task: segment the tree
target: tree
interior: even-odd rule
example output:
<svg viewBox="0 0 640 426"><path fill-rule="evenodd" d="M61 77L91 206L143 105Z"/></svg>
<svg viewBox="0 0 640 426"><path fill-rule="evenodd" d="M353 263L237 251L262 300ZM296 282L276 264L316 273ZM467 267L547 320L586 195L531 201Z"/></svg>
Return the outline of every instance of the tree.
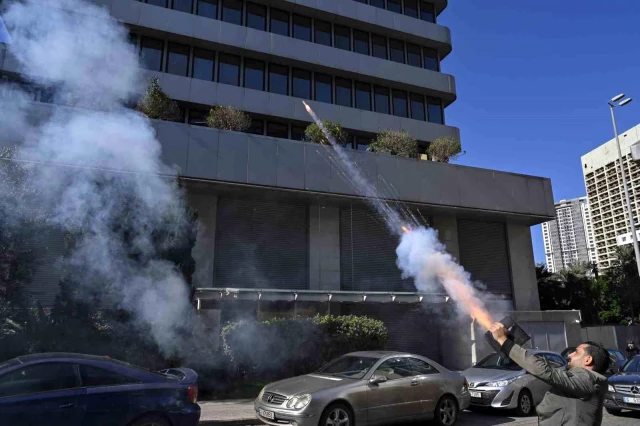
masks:
<svg viewBox="0 0 640 426"><path fill-rule="evenodd" d="M637 323L638 307L640 300L640 280L638 274L634 251L631 245L616 247L616 256L612 264L606 272L608 278L609 290L618 295L620 302L620 312L627 323L632 322Z"/></svg>
<svg viewBox="0 0 640 426"><path fill-rule="evenodd" d="M171 100L169 96L163 91L159 83L158 77L153 77L150 82L145 94L138 104L136 109L151 119L155 119L169 121L181 121L181 116L180 109L175 101Z"/></svg>
<svg viewBox="0 0 640 426"><path fill-rule="evenodd" d="M444 137L442 138L438 138L429 144L428 153L434 161L448 163L453 160L455 160L465 153L462 150L460 141L454 138L448 138Z"/></svg>
<svg viewBox="0 0 640 426"><path fill-rule="evenodd" d="M413 158L417 158L418 154L418 144L416 139L410 136L406 130L395 131L395 130L386 129L379 132L376 138L369 145L367 150L373 152L385 153L402 157Z"/></svg>
<svg viewBox="0 0 640 426"><path fill-rule="evenodd" d="M305 141L320 144L330 145L329 141L318 125L315 123L311 123L305 130ZM347 136L340 123L331 122L327 120L323 120L322 125L333 138L337 144L344 145L347 138Z"/></svg>
<svg viewBox="0 0 640 426"><path fill-rule="evenodd" d="M211 109L207 118L207 123L209 127L225 130L242 132L248 129L251 125L251 119L248 114L231 106L213 106Z"/></svg>

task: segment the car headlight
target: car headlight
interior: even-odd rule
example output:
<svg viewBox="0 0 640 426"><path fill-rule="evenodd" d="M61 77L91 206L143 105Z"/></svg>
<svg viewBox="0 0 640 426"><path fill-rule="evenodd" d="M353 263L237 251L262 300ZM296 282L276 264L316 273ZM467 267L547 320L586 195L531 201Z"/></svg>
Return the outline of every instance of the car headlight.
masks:
<svg viewBox="0 0 640 426"><path fill-rule="evenodd" d="M287 401L286 406L287 408L299 410L305 407L310 403L312 398L310 394L303 394L305 395L301 395L293 397Z"/></svg>
<svg viewBox="0 0 640 426"><path fill-rule="evenodd" d="M258 400L262 400L262 398L265 392L266 387L263 387L259 394L257 398Z"/></svg>
<svg viewBox="0 0 640 426"><path fill-rule="evenodd" d="M608 391L610 392L614 392L615 394L615 389L613 385L609 384L608 387Z"/></svg>
<svg viewBox="0 0 640 426"><path fill-rule="evenodd" d="M509 379L491 382L490 382L486 385L489 387L504 387L508 385L523 376L518 376Z"/></svg>

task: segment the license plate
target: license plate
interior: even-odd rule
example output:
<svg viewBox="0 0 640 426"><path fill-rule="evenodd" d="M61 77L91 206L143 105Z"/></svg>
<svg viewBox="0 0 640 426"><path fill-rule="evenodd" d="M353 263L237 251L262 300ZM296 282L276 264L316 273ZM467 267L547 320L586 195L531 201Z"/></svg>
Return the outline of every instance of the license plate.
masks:
<svg viewBox="0 0 640 426"><path fill-rule="evenodd" d="M476 398L481 398L482 396L481 392L470 391L470 396Z"/></svg>
<svg viewBox="0 0 640 426"><path fill-rule="evenodd" d="M275 417L274 412L262 410L263 409L259 409L259 415L263 417L272 420L274 420Z"/></svg>
<svg viewBox="0 0 640 426"><path fill-rule="evenodd" d="M623 402L627 403L636 404L640 404L640 398L624 397L623 398Z"/></svg>

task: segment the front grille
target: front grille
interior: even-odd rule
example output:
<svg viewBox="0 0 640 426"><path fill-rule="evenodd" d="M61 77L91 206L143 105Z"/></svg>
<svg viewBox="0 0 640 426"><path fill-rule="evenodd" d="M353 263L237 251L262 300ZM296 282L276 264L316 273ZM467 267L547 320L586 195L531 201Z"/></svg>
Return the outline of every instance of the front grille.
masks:
<svg viewBox="0 0 640 426"><path fill-rule="evenodd" d="M263 394L262 401L272 405L280 405L285 402L287 398L284 396L279 394L266 392L268 393Z"/></svg>
<svg viewBox="0 0 640 426"><path fill-rule="evenodd" d="M481 393L481 398L471 397L471 404L478 405L482 405L489 406L500 391L501 390L490 390L486 391L477 391Z"/></svg>
<svg viewBox="0 0 640 426"><path fill-rule="evenodd" d="M614 387L617 392L635 396L640 398L640 393L637 392L635 393L632 392L632 388L639 389L640 389L640 385L614 385Z"/></svg>

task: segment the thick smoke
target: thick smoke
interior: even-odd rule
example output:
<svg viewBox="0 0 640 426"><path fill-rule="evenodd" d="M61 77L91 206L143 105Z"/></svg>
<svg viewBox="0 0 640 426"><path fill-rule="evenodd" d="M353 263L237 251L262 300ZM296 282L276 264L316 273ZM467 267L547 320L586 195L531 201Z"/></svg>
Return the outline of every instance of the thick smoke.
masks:
<svg viewBox="0 0 640 426"><path fill-rule="evenodd" d="M74 107L55 107L34 126L29 126L32 104L19 96L4 97L0 102L0 127L3 133L22 143L17 160L30 164L33 185L39 189L37 202L50 210L49 223L77 237L67 262L77 274L74 278L90 293L103 295L103 301L107 306L126 310L134 317L141 329L148 330L165 355L178 355L184 327L193 331L194 314L189 301L189 289L182 276L172 263L159 259L159 253L184 238L186 215L182 196L175 184L175 174L160 161L161 147L148 120L124 106L133 94L142 92L137 54L129 43L127 30L113 19L106 9L81 0L38 1L27 0L10 3L2 15L13 38L10 51L20 65L20 71L38 85L55 88L55 102ZM168 237L158 241L158 234Z"/></svg>

